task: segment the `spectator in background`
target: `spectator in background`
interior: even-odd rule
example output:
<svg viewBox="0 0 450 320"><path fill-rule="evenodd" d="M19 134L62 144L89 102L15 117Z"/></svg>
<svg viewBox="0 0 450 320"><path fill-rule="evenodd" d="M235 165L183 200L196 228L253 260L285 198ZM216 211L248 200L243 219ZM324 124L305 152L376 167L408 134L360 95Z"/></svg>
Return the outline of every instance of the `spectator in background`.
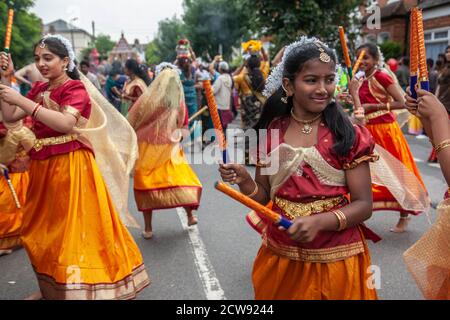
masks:
<svg viewBox="0 0 450 320"><path fill-rule="evenodd" d="M84 60L80 62L80 70L90 81L99 91L101 91L101 87L98 79L97 76L89 71L90 67L90 65L88 61Z"/></svg>
<svg viewBox="0 0 450 320"><path fill-rule="evenodd" d="M409 70L409 58L407 57L402 57L400 60L399 66L395 74L398 80L399 84L403 90L407 90L406 89L409 85L409 79L410 75Z"/></svg>
<svg viewBox="0 0 450 320"><path fill-rule="evenodd" d="M440 74L444 67L445 67L446 61L445 54L441 53L440 55L439 53L436 61L435 70Z"/></svg>
<svg viewBox="0 0 450 320"><path fill-rule="evenodd" d="M234 116L231 110L232 93L233 85L233 80L229 72L229 66L227 62L221 61L218 68L220 74L216 81L215 81L213 85L213 89L222 125L223 129L226 130L229 123L233 121Z"/></svg>
<svg viewBox="0 0 450 320"><path fill-rule="evenodd" d="M121 88L118 84L118 81L120 77L119 73L116 71L111 71L106 81L105 88L105 95L109 102L120 112L121 100Z"/></svg>
<svg viewBox="0 0 450 320"><path fill-rule="evenodd" d="M435 69L433 69L434 64L434 60L430 58L428 58L427 61L427 65L429 72L429 78L430 92L435 93L437 88L437 82L439 74L438 73Z"/></svg>
<svg viewBox="0 0 450 320"><path fill-rule="evenodd" d="M122 94L122 99L121 112L126 118L128 112L139 98L146 90L150 81L147 71L145 71L135 59L130 59L126 61L125 68L125 74L129 77L124 87Z"/></svg>

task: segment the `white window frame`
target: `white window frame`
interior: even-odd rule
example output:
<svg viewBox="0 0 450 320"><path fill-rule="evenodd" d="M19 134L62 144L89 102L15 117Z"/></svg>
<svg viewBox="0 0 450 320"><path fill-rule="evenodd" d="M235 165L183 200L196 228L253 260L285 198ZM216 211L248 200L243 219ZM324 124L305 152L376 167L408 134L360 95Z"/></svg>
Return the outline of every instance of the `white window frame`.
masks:
<svg viewBox="0 0 450 320"><path fill-rule="evenodd" d="M447 41L448 44L450 44L450 26L446 27L445 27L427 30L423 33L427 34L431 34L431 39L429 40L425 40L425 44L427 44L438 43ZM435 39L435 33L441 32L443 31L447 31L448 35L447 34L447 38L443 38Z"/></svg>

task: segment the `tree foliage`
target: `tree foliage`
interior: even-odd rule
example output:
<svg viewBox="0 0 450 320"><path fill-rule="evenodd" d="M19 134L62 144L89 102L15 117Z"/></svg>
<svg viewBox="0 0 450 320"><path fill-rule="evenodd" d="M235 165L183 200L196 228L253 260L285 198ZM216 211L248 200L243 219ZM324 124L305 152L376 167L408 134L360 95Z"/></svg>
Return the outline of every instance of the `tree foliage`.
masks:
<svg viewBox="0 0 450 320"><path fill-rule="evenodd" d="M146 58L147 62L153 61L160 62L164 61L169 62L173 62L176 58L176 52L175 50L178 40L183 37L186 37L186 28L182 20L181 20L175 16L170 19L166 19L159 22L159 27L157 35L153 42L147 47L146 54Z"/></svg>
<svg viewBox="0 0 450 320"><path fill-rule="evenodd" d="M38 42L41 36L41 28L42 22L37 16L26 11L33 6L35 0L15 0L14 2L10 1L0 1L0 43L3 47L6 30L6 26L8 11L9 8L13 8L15 11L13 28L12 32L11 51L16 68L17 69L32 62L33 60L33 45Z"/></svg>
<svg viewBox="0 0 450 320"><path fill-rule="evenodd" d="M247 21L242 1L232 0L185 0L184 5L185 13L183 17L188 39L190 40L197 55L207 57L213 57L219 53L219 47L222 47L222 53L227 60L231 57L233 46L239 46L241 41L248 35L248 30Z"/></svg>
<svg viewBox="0 0 450 320"><path fill-rule="evenodd" d="M115 42L110 39L112 38L108 35L101 34L95 38L95 47L99 53L102 58L107 57L110 52L114 47L115 46Z"/></svg>
<svg viewBox="0 0 450 320"><path fill-rule="evenodd" d="M391 40L387 40L389 41L386 41L380 45L380 49L386 61L391 58L397 59L401 57L402 53L402 47L400 43Z"/></svg>
<svg viewBox="0 0 450 320"><path fill-rule="evenodd" d="M356 17L352 14L362 1L360 0L342 0L338 1L316 0L241 0L247 13L249 26L255 33L273 35L275 44L278 47L294 41L301 35L315 36L328 43L335 44L335 48L340 48L339 39L338 26L344 26L348 38L350 49L353 49L351 44L358 34L350 32L350 27L355 21Z"/></svg>

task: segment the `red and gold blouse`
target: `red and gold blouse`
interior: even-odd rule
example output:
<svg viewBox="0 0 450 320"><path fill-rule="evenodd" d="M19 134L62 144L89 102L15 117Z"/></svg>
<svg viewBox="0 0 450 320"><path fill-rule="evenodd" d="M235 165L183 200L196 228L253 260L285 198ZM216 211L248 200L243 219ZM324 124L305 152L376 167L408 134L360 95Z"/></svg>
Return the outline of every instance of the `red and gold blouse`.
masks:
<svg viewBox="0 0 450 320"><path fill-rule="evenodd" d="M82 82L77 80L69 80L62 85L50 91L47 90L49 85L48 83L36 82L27 96L31 100L42 103L43 107L59 112L72 114L77 120L76 126L81 126L89 119L91 112L91 105L90 98ZM90 146L86 143L78 140L75 140L64 143L51 145L45 145L39 150L33 149L29 152L32 160L43 160L55 155L69 153L84 148L92 150ZM66 136L68 134L58 132L50 128L38 120L33 120L33 130L37 139Z"/></svg>
<svg viewBox="0 0 450 320"><path fill-rule="evenodd" d="M363 162L377 161L378 156L373 153L375 144L371 135L365 127L355 125L356 136L353 147L347 156L337 156L333 150L335 140L333 134L323 122L319 124L317 145L309 148L294 148L284 143L284 135L290 123L290 117L283 117L275 120L271 123L268 129L267 143L268 153L273 153L278 149L280 166L277 173L269 178L271 185L272 210L292 220L297 217L326 212L346 206L349 202L349 191L345 179L345 170L351 169ZM248 217L249 223L262 233L265 245L279 254L295 260L314 262L330 262L344 259L363 252L365 247L363 234L374 241L380 240L377 236L362 225L349 228L343 231L321 231L311 243L299 243L292 241L285 232L279 230L277 225L270 223L261 216L252 215ZM272 130L279 130L279 141L271 141ZM286 170L285 163L289 163L290 169ZM285 177L279 178L275 177L280 175Z"/></svg>
<svg viewBox="0 0 450 320"><path fill-rule="evenodd" d="M386 103L382 100L388 99L388 94L386 89L391 85L394 84L394 80L387 73L377 70L372 77L364 81L359 91L359 95L361 104L373 104ZM387 112L387 110L383 110L383 115L368 120L368 124L392 123L396 120L395 115L391 112ZM374 114L378 111L368 112L367 111L366 116Z"/></svg>

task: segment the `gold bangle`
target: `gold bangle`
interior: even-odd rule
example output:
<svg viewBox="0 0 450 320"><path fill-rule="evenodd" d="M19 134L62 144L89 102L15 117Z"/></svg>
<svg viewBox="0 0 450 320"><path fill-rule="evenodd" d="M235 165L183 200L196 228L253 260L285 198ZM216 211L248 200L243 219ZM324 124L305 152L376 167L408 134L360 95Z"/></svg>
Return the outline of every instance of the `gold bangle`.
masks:
<svg viewBox="0 0 450 320"><path fill-rule="evenodd" d="M253 180L255 184L255 188L254 190L251 194L247 195L246 196L250 198L254 197L257 193L258 193L259 189L257 182Z"/></svg>
<svg viewBox="0 0 450 320"><path fill-rule="evenodd" d="M437 145L435 149L436 151L436 153L438 153L444 149L448 147L450 147L450 139L447 139L443 141Z"/></svg>
<svg viewBox="0 0 450 320"><path fill-rule="evenodd" d="M346 229L347 225L347 219L344 213L340 210L333 210L332 213L337 217L339 222L339 226L338 231L342 231L342 230Z"/></svg>

